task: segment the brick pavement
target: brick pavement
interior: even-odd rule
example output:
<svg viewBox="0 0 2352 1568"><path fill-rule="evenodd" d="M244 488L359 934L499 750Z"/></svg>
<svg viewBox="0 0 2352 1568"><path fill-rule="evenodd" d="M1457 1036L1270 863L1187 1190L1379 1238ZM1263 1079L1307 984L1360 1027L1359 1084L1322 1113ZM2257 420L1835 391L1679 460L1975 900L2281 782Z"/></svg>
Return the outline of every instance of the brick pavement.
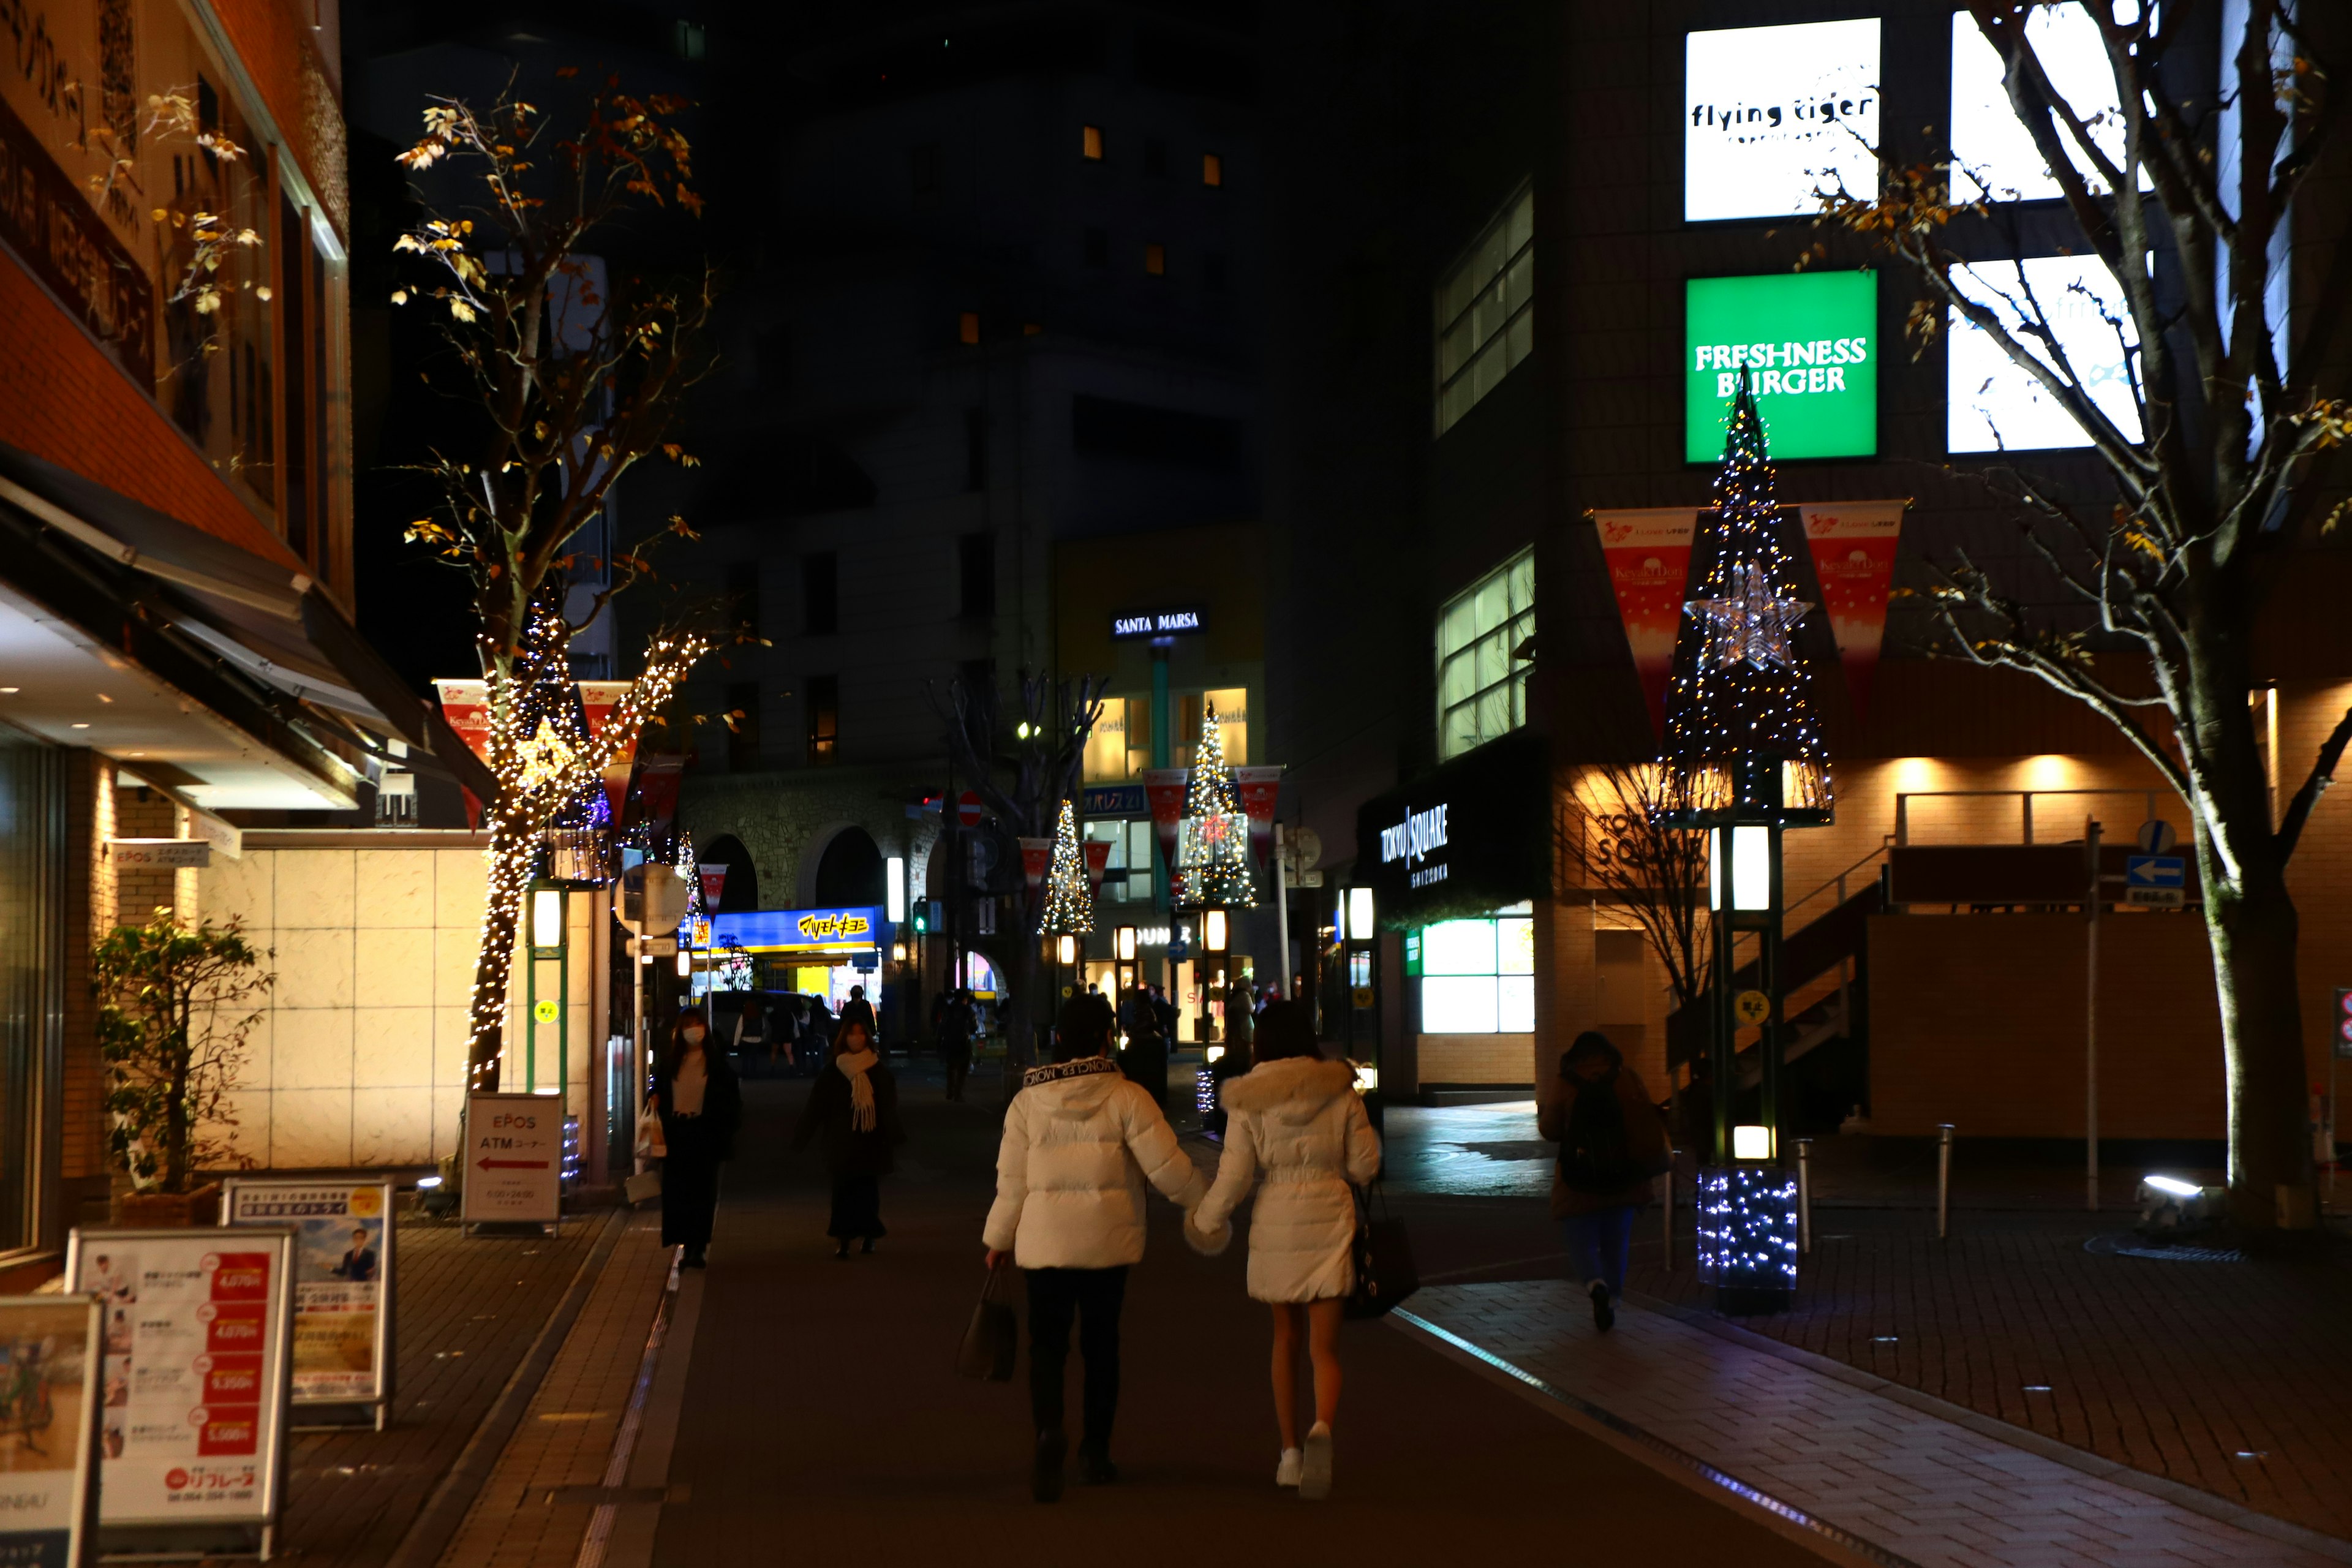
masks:
<svg viewBox="0 0 2352 1568"><path fill-rule="evenodd" d="M390 1560L412 1523L488 1412L593 1249L606 1215L602 1213L569 1218L557 1237L465 1239L456 1225L400 1216L395 1399L389 1429L297 1434L290 1451L287 1509L278 1533L279 1553L299 1563L377 1568Z"/></svg>
<svg viewBox="0 0 2352 1568"><path fill-rule="evenodd" d="M2334 1536L2352 1538L2352 1432L2339 1414L2352 1405L2352 1338L2340 1330L2352 1281L2352 1246L2317 1244L2308 1256L2207 1264L2104 1256L2084 1250L2090 1237L2123 1232L2127 1213L2081 1213L2080 1175L2035 1159L1997 1163L1994 1151L1961 1144L1952 1239L1938 1243L1932 1233L1933 1151L1879 1140L1842 1140L1817 1162L1816 1242L1791 1311L1742 1321L1747 1330L2113 1461ZM1530 1104L1390 1112L1391 1187L1442 1224L1465 1205L1524 1198L1526 1246L1489 1252L1510 1262L1444 1273L1465 1279L1557 1276L1562 1258L1538 1195L1549 1188L1550 1147L1534 1140ZM1630 1283L1635 1289L1689 1309L1705 1307L1710 1293L1695 1277L1689 1210L1679 1213L1674 1268L1664 1268L1654 1207L1637 1224ZM2122 1205L2137 1176L2115 1170L2107 1200Z"/></svg>
<svg viewBox="0 0 2352 1568"><path fill-rule="evenodd" d="M1409 1314L1532 1375L1577 1404L1615 1417L1705 1463L1923 1568L1990 1564L2000 1568L2059 1568L2063 1564L2260 1564L2303 1568L2352 1560L2352 1549L2321 1540L2316 1551L2288 1538L2301 1533L2248 1514L2242 1528L2006 1442L1972 1426L1651 1310L1627 1310L1611 1335L1596 1334L1580 1295L1557 1280L1428 1287L1412 1301Z"/></svg>
<svg viewBox="0 0 2352 1568"><path fill-rule="evenodd" d="M457 1532L439 1559L443 1568L571 1568L577 1561L612 1453L644 1356L647 1336L672 1274L673 1250L660 1247L658 1214L634 1214L527 1411Z"/></svg>

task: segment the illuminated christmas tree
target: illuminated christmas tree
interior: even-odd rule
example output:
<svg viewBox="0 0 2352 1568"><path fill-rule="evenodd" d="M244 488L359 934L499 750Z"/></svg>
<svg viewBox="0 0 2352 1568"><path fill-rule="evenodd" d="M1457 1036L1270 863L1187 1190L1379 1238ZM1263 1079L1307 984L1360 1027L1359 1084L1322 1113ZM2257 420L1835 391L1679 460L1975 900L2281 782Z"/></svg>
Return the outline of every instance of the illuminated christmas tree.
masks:
<svg viewBox="0 0 2352 1568"><path fill-rule="evenodd" d="M1092 898L1082 850L1078 841L1074 804L1066 798L1061 804L1052 858L1047 876L1042 929L1047 931L1086 934L1094 929Z"/></svg>
<svg viewBox="0 0 2352 1568"><path fill-rule="evenodd" d="M1717 507L1701 516L1696 558L1709 563L1705 579L1685 607L1666 707L1666 816L1695 825L1728 816L1739 801L1740 763L1777 758L1781 780L1780 811L1825 814L1832 803L1822 730L1791 633L1813 605L1799 598L1794 560L1785 546L1764 429L1744 367L1729 418L1725 457L1715 484Z"/></svg>
<svg viewBox="0 0 2352 1568"><path fill-rule="evenodd" d="M1220 729L1213 702L1204 699L1202 728L1190 775L1174 870L1173 903L1185 908L1249 907L1255 904L1246 816L1239 809L1236 792L1225 764Z"/></svg>

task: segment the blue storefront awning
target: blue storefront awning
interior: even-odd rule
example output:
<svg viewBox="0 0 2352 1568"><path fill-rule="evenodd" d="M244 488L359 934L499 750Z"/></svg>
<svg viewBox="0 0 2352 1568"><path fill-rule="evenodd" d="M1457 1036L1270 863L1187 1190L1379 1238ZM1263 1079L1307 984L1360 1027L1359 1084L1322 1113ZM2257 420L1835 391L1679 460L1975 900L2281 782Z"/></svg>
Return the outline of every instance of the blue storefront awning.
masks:
<svg viewBox="0 0 2352 1568"><path fill-rule="evenodd" d="M723 912L711 917L711 945L718 948L737 948L748 952L796 952L848 955L877 950L889 940L889 925L880 906L849 906L803 910Z"/></svg>

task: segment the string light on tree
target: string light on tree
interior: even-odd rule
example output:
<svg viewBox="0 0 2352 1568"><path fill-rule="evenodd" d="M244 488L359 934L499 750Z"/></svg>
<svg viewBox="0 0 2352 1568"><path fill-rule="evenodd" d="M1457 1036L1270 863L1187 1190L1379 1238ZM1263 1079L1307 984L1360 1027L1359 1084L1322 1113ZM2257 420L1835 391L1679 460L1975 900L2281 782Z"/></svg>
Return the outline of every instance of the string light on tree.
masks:
<svg viewBox="0 0 2352 1568"><path fill-rule="evenodd" d="M1744 367L1728 423L1725 457L1715 483L1717 507L1701 517L1696 557L1710 563L1696 596L1685 604L1667 703L1666 805L1675 818L1695 825L1727 818L1738 804L1739 761L1777 759L1781 775L1780 810L1824 815L1832 804L1824 741L1803 664L1792 642L1793 630L1814 605L1798 596L1795 563L1781 537L1775 479L1762 422Z"/></svg>
<svg viewBox="0 0 2352 1568"><path fill-rule="evenodd" d="M1087 934L1095 929L1092 900L1082 849L1078 841L1074 803L1065 798L1060 807L1052 858L1046 881L1041 929L1046 931Z"/></svg>
<svg viewBox="0 0 2352 1568"><path fill-rule="evenodd" d="M1181 826L1172 890L1174 903L1183 907L1247 908L1255 904L1246 816L1239 809L1236 790L1225 765L1221 731L1213 701L1204 699L1202 731L1187 784L1184 819Z"/></svg>

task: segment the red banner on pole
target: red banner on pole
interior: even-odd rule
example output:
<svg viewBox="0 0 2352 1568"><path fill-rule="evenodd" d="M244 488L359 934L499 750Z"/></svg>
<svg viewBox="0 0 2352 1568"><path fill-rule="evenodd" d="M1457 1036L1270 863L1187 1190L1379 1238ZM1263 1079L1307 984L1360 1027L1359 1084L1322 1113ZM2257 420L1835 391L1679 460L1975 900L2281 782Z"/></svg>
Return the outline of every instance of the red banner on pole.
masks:
<svg viewBox="0 0 2352 1568"><path fill-rule="evenodd" d="M1140 773L1164 866L1173 868L1190 771L1184 768L1146 769Z"/></svg>
<svg viewBox="0 0 2352 1568"><path fill-rule="evenodd" d="M1024 870L1028 888L1033 891L1041 887L1051 867L1055 840L1050 837L1020 837L1019 842L1022 853Z"/></svg>
<svg viewBox="0 0 2352 1568"><path fill-rule="evenodd" d="M1233 770L1241 805L1248 820L1250 844L1256 863L1262 869L1270 864L1273 846L1273 830L1283 769L1281 765L1241 766Z"/></svg>
<svg viewBox="0 0 2352 1568"><path fill-rule="evenodd" d="M1902 519L1907 500L1801 505L1806 536L1847 683L1855 721L1865 720L1881 647Z"/></svg>
<svg viewBox="0 0 2352 1568"><path fill-rule="evenodd" d="M686 758L677 754L655 754L640 757L637 768L637 785L642 820L650 824L664 824L675 816Z"/></svg>
<svg viewBox="0 0 2352 1568"><path fill-rule="evenodd" d="M586 726L591 738L600 740L615 710L634 683L624 680L582 681L577 684ZM617 752L602 771L602 780L614 825L621 820L636 746L634 738L629 745Z"/></svg>
<svg viewBox="0 0 2352 1568"><path fill-rule="evenodd" d="M1084 855L1086 873L1092 891L1098 895L1107 872L1108 857L1112 847L1111 841L1088 839L1081 845Z"/></svg>
<svg viewBox="0 0 2352 1568"><path fill-rule="evenodd" d="M730 868L727 864L699 863L698 867L705 911L718 911L721 899L724 883Z"/></svg>
<svg viewBox="0 0 2352 1568"><path fill-rule="evenodd" d="M486 679L436 679L435 683L446 722L486 764L490 717ZM469 788L462 792L469 825L478 829L482 823L483 805Z"/></svg>
<svg viewBox="0 0 2352 1568"><path fill-rule="evenodd" d="M1675 508L1594 511L1593 516L1610 578L1655 734L1664 735L1665 697L1672 669L1699 508Z"/></svg>

